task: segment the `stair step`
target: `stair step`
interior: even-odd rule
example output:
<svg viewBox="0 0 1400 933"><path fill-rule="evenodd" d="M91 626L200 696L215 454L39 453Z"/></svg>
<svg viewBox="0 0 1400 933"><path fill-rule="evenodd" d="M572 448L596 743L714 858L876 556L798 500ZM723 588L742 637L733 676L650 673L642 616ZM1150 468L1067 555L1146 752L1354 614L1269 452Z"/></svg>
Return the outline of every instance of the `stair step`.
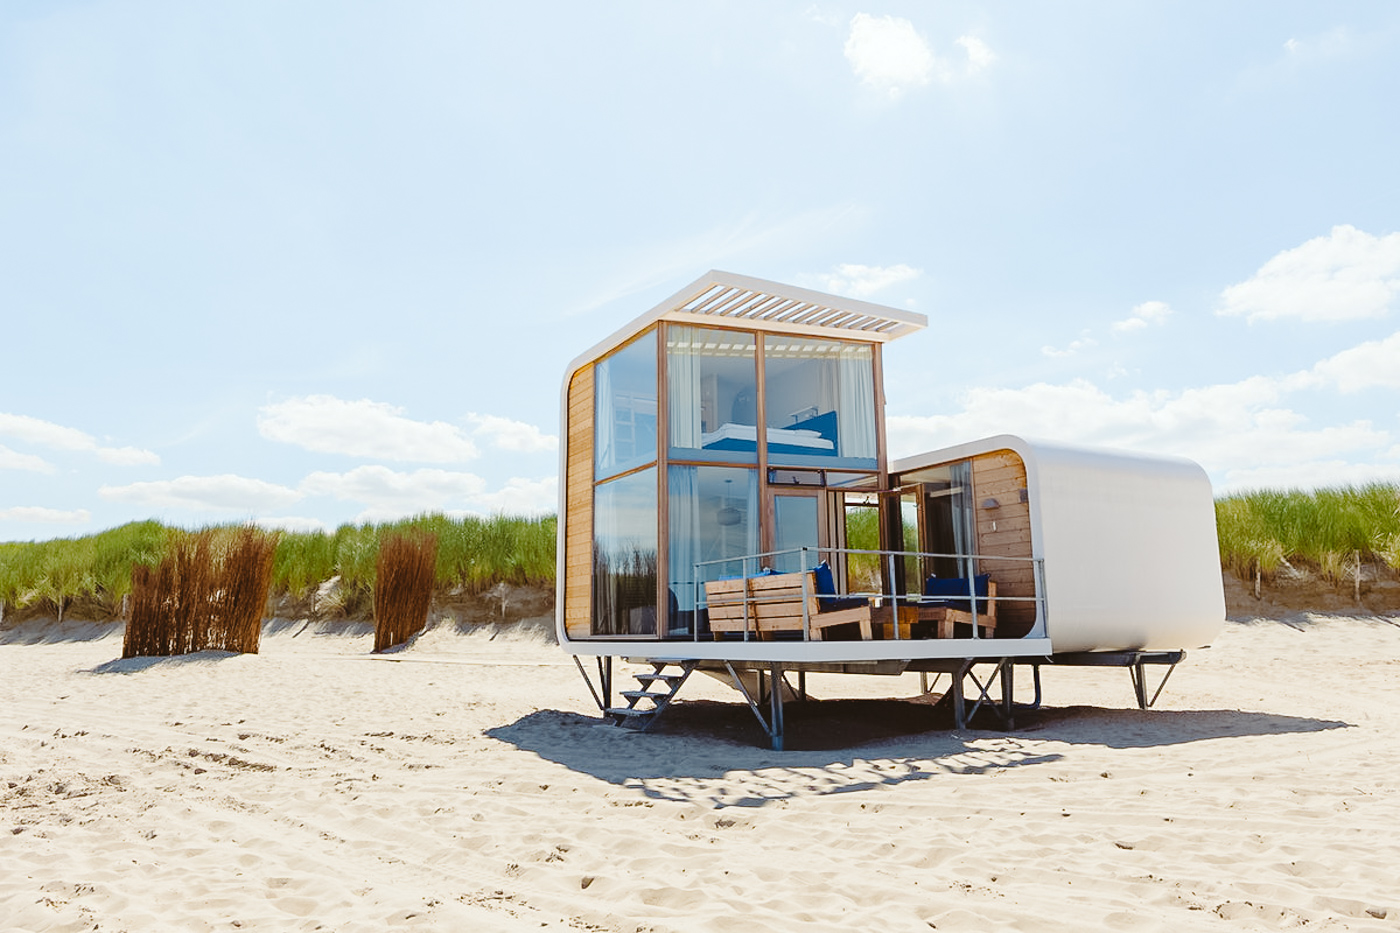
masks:
<svg viewBox="0 0 1400 933"><path fill-rule="evenodd" d="M668 699L669 694L663 693L655 693L644 690L628 690L626 691L621 691L621 695L630 699L640 700L643 699L649 699L655 702Z"/></svg>
<svg viewBox="0 0 1400 933"><path fill-rule="evenodd" d="M633 674L638 681L649 682L660 680L672 685L685 679L685 674L653 673L649 674Z"/></svg>
<svg viewBox="0 0 1400 933"><path fill-rule="evenodd" d="M648 717L654 715L655 710L643 710L625 707L618 707L606 709L606 715L627 718L635 718Z"/></svg>

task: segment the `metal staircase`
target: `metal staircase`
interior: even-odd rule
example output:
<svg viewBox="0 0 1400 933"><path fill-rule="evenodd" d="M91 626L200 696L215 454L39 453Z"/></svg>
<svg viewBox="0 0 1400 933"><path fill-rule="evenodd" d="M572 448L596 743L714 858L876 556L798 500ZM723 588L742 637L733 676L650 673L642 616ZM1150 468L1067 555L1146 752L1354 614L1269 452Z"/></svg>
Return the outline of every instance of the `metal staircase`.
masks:
<svg viewBox="0 0 1400 933"><path fill-rule="evenodd" d="M642 689L621 691L621 696L627 700L627 706L605 708L604 713L614 724L646 732L670 704L686 680L699 664L694 660L677 661L653 660L649 662L654 669L649 673L634 674Z"/></svg>

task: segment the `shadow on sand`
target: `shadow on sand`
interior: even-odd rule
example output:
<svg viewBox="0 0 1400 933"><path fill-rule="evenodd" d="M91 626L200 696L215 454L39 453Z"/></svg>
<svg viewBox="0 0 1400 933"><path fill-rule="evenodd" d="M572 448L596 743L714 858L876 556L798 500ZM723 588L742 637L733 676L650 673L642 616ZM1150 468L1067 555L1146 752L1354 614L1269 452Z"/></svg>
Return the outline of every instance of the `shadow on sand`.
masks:
<svg viewBox="0 0 1400 933"><path fill-rule="evenodd" d="M949 774L972 774L1058 762L1064 754L1044 747L1049 742L1117 748L1151 747L1242 736L1318 732L1349 726L1343 722L1234 710L1173 711L1076 707L1018 710L1015 731L1005 731L993 714L983 711L968 731L954 732L949 711L923 700L815 700L787 705L785 751L772 751L747 705L706 701L677 702L649 733L615 727L599 718L543 709L485 734L581 773L661 799L682 800L714 806L756 806L788 796L856 792Z"/></svg>
<svg viewBox="0 0 1400 933"><path fill-rule="evenodd" d="M158 666L176 666L207 665L231 658L240 657L241 653L225 651L207 650L182 655L153 657L117 658L86 670L85 673L100 674L129 674L136 673Z"/></svg>

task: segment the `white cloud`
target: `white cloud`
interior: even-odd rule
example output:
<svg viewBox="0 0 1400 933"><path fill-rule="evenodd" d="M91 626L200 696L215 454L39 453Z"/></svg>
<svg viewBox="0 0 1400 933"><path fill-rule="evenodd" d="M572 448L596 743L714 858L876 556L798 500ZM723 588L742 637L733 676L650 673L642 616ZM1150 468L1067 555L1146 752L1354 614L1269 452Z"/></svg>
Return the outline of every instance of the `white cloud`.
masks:
<svg viewBox="0 0 1400 933"><path fill-rule="evenodd" d="M955 41L965 49L967 57L966 72L970 77L985 69L995 62L997 57L987 45L978 38L970 36L962 36Z"/></svg>
<svg viewBox="0 0 1400 933"><path fill-rule="evenodd" d="M1160 301L1148 301L1135 306L1127 319L1115 322L1111 326L1112 332L1125 333L1145 328L1151 325L1162 325L1173 312L1171 308L1165 303Z"/></svg>
<svg viewBox="0 0 1400 933"><path fill-rule="evenodd" d="M24 470L33 472L50 473L54 472L54 466L38 456L20 453L0 444L0 469Z"/></svg>
<svg viewBox="0 0 1400 933"><path fill-rule="evenodd" d="M499 449L523 452L557 451L558 447L558 436L544 434L537 426L497 416L468 413L467 421L475 426L474 433Z"/></svg>
<svg viewBox="0 0 1400 933"><path fill-rule="evenodd" d="M277 517L258 517L252 521L257 526L271 530L278 530L304 533L325 531L329 530L329 525L317 518L294 516L281 516Z"/></svg>
<svg viewBox="0 0 1400 933"><path fill-rule="evenodd" d="M863 82L896 97L908 88L926 85L933 79L936 67L935 58L928 44L909 20L890 16L878 17L859 12L852 18L844 53L856 76Z"/></svg>
<svg viewBox="0 0 1400 933"><path fill-rule="evenodd" d="M476 446L458 427L442 422L422 422L403 417L401 408L365 399L350 401L326 395L312 395L270 404L261 409L257 422L259 433L267 439L293 444L316 452L399 461L440 463L463 462L479 455Z"/></svg>
<svg viewBox="0 0 1400 933"><path fill-rule="evenodd" d="M818 277L818 287L827 292L862 299L890 286L915 279L922 275L922 270L903 264L887 266L874 266L858 264L839 264L834 271Z"/></svg>
<svg viewBox="0 0 1400 933"><path fill-rule="evenodd" d="M475 474L431 469L400 473L381 466L363 466L343 474L324 472L311 473L300 485L300 491L309 496L324 495L364 505L355 521L386 521L429 512L440 512L450 516L502 512L513 514L550 512L557 508L558 485L555 476L537 480L512 478L499 490L488 490L485 480Z"/></svg>
<svg viewBox="0 0 1400 933"><path fill-rule="evenodd" d="M1295 318L1307 321L1342 321L1385 316L1400 290L1400 232L1379 238L1347 225L1335 226L1329 234L1277 254L1247 281L1225 288L1217 314L1224 316L1244 316L1250 321Z"/></svg>
<svg viewBox="0 0 1400 933"><path fill-rule="evenodd" d="M472 504L474 508L490 513L504 513L513 515L555 512L558 508L558 477L548 477L543 479L510 478L502 489L473 497Z"/></svg>
<svg viewBox="0 0 1400 933"><path fill-rule="evenodd" d="M98 494L105 499L159 508L255 513L284 508L302 498L302 494L296 490L260 480L229 474L212 476L185 476L170 480L140 482L122 486L101 486Z"/></svg>
<svg viewBox="0 0 1400 933"><path fill-rule="evenodd" d="M1321 459L1297 463L1271 463L1252 468L1232 470L1226 483L1215 491L1219 493L1258 489L1314 488L1352 484L1359 485L1377 481L1394 482L1400 473L1400 461L1392 454L1388 461L1384 458L1355 462L1332 459Z"/></svg>
<svg viewBox="0 0 1400 933"><path fill-rule="evenodd" d="M398 517L458 507L485 489L485 480L475 474L434 469L421 469L410 472L399 472L380 465L366 465L345 473L315 472L307 476L300 485L301 492L309 496L323 495L366 505L375 519L383 517Z"/></svg>
<svg viewBox="0 0 1400 933"><path fill-rule="evenodd" d="M1391 435L1364 420L1313 427L1304 416L1282 405L1284 394L1315 384L1316 378L1305 373L1281 379L1259 378L1174 392L1139 392L1117 399L1084 379L1062 385L1036 384L1020 389L976 389L963 394L959 413L932 417L892 416L887 420L892 454L902 456L1000 433L1024 434L1066 442L1186 456L1196 461L1233 488L1266 463L1280 476L1309 474L1311 464L1330 462L1349 452L1373 462L1395 443Z"/></svg>
<svg viewBox="0 0 1400 933"><path fill-rule="evenodd" d="M1041 351L1043 355L1054 358L1061 358L1073 355L1082 350L1094 347L1098 343L1086 331L1077 339L1068 344L1063 350L1047 345L1042 347Z"/></svg>
<svg viewBox="0 0 1400 933"><path fill-rule="evenodd" d="M133 447L111 448L101 446L93 436L79 430L28 416L0 412L0 435L13 437L25 442L50 449L90 453L94 453L105 462L120 465L148 465L160 464L159 456L153 452Z"/></svg>
<svg viewBox="0 0 1400 933"><path fill-rule="evenodd" d="M840 27L844 20L843 15L834 9L828 10L813 4L804 11L803 16L809 20L828 27Z"/></svg>
<svg viewBox="0 0 1400 933"><path fill-rule="evenodd" d="M964 51L961 63L936 55L928 42L906 18L858 13L851 19L844 54L854 73L863 83L884 92L891 98L899 98L906 90L927 85L936 80L947 84L960 78L974 76L992 65L998 59L990 47L978 37L962 35L954 41Z"/></svg>
<svg viewBox="0 0 1400 933"><path fill-rule="evenodd" d="M1288 61L1296 63L1322 61L1346 57L1355 50L1356 44L1350 32L1344 27L1339 26L1321 34L1300 39L1291 37L1282 44Z"/></svg>
<svg viewBox="0 0 1400 933"><path fill-rule="evenodd" d="M1400 331L1382 340L1367 342L1341 352L1315 365L1311 373L1345 393L1373 387L1400 389Z"/></svg>
<svg viewBox="0 0 1400 933"><path fill-rule="evenodd" d="M8 521L53 524L84 524L90 521L91 515L86 509L62 510L33 506L19 506L0 510L0 521Z"/></svg>

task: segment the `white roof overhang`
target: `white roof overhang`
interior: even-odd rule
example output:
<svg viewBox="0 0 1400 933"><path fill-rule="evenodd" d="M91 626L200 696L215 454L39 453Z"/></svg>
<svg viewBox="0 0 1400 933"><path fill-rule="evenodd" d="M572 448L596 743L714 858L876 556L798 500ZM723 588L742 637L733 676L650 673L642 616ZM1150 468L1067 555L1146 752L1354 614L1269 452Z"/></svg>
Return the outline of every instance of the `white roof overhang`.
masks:
<svg viewBox="0 0 1400 933"><path fill-rule="evenodd" d="M576 359L568 372L603 356L658 321L665 320L703 326L745 328L759 331L883 343L927 327L926 315L738 274L713 270L660 303Z"/></svg>

